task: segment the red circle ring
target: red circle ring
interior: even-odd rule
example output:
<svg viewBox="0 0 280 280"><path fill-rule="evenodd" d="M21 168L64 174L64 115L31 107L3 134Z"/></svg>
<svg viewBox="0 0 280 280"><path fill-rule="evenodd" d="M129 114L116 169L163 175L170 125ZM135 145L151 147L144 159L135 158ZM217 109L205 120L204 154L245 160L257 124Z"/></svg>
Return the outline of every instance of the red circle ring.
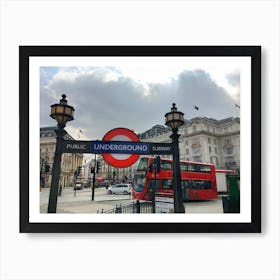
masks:
<svg viewBox="0 0 280 280"><path fill-rule="evenodd" d="M120 160L113 157L112 154L102 154L103 158L108 164L113 166L116 167L123 168L127 167L131 165L137 161L140 155L138 154L133 154L129 157L123 160ZM139 142L139 138L138 137L133 131L126 128L116 128L107 132L104 136L102 140L103 141L111 141L112 138L119 135L126 136L131 139L131 141Z"/></svg>

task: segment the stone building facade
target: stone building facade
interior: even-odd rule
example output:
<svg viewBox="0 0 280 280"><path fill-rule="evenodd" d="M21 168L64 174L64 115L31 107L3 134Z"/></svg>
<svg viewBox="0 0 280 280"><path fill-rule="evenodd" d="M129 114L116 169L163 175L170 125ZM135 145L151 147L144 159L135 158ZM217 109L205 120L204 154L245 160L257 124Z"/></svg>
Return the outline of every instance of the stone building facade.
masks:
<svg viewBox="0 0 280 280"><path fill-rule="evenodd" d="M55 134L56 127L41 127L40 130L40 167L41 179L43 179L43 183L45 187L50 187L51 183L52 175L52 169L54 158L56 142L56 132ZM78 154L63 153L61 163L61 170L60 183L62 187L72 187L74 179L74 173L83 162L83 154ZM64 136L65 140L74 140L67 132ZM49 171L48 169L46 166L49 166Z"/></svg>
<svg viewBox="0 0 280 280"><path fill-rule="evenodd" d="M234 118L232 117L220 120L216 120L212 118L201 117L197 117L190 120L185 120L185 124L179 128L178 132L180 135L179 141L180 159L189 161L211 163L215 164L217 169L232 169L239 173L240 167L240 118ZM154 135L151 137L147 137L147 133L145 132L139 135L141 141L152 142L171 143L170 135L172 133L170 129L163 133L158 130L150 131L157 127L156 126L149 130L149 135ZM164 157L169 157L166 155L161 155Z"/></svg>

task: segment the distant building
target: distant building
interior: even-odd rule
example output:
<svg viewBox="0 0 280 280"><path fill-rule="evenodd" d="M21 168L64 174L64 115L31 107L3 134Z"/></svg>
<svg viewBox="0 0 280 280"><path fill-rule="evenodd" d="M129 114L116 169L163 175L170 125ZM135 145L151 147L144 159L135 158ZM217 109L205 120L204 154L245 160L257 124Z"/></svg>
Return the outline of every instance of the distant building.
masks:
<svg viewBox="0 0 280 280"><path fill-rule="evenodd" d="M43 178L44 186L49 188L51 184L52 173L52 169L54 158L56 143L56 135L55 131L58 127L41 127L40 130L40 167L41 181ZM74 173L83 162L83 155L78 153L74 154L67 153L63 153L61 163L61 170L60 183L62 187L72 187L74 178ZM75 140L66 132L65 137L64 135L65 140ZM49 167L49 171L48 169L47 165Z"/></svg>
<svg viewBox="0 0 280 280"><path fill-rule="evenodd" d="M165 134L171 131L170 128L167 127L162 125L155 125L150 129L144 132L139 135L141 140L149 139L155 137Z"/></svg>
<svg viewBox="0 0 280 280"><path fill-rule="evenodd" d="M135 172L136 164L136 163L128 167L124 168L118 168L108 165L102 156L98 156L97 160L100 162L101 166L100 172L96 175L99 177L103 178L104 180L108 180L114 182L128 182L132 180L133 180Z"/></svg>

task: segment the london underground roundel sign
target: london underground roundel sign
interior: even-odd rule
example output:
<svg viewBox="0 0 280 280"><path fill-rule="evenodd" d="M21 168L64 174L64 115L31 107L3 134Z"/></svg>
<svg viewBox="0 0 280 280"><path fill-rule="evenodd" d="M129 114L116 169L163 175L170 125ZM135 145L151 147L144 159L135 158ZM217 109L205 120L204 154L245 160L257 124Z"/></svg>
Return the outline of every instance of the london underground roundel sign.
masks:
<svg viewBox="0 0 280 280"><path fill-rule="evenodd" d="M137 161L139 157L139 154L112 154L108 153L106 154L102 154L103 157L106 162L110 165L121 168L127 167L131 165ZM133 131L126 128L115 128L106 133L103 138L102 141L126 141L139 142L139 138L138 137Z"/></svg>

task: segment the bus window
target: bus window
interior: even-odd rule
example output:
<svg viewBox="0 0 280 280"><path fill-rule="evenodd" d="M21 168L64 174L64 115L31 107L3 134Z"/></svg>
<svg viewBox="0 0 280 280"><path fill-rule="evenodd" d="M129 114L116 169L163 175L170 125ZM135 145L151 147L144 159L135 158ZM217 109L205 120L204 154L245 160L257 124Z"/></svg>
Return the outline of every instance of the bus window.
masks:
<svg viewBox="0 0 280 280"><path fill-rule="evenodd" d="M183 188L185 188L190 189L191 187L191 181L189 180L183 180L181 181L182 187Z"/></svg>
<svg viewBox="0 0 280 280"><path fill-rule="evenodd" d="M140 158L137 168L137 171L146 171L148 167L148 158Z"/></svg>
<svg viewBox="0 0 280 280"><path fill-rule="evenodd" d="M201 168L201 172L207 173L211 173L211 169L210 166L206 165L201 165L200 168Z"/></svg>
<svg viewBox="0 0 280 280"><path fill-rule="evenodd" d="M156 182L156 187L155 185L155 181L156 180L152 179L150 181L150 191L159 192L160 188L160 180L157 179Z"/></svg>
<svg viewBox="0 0 280 280"><path fill-rule="evenodd" d="M166 190L170 190L173 189L173 184L171 179L163 179L162 182L162 189Z"/></svg>
<svg viewBox="0 0 280 280"><path fill-rule="evenodd" d="M135 175L134 179L134 183L133 188L136 192L142 192L144 190L145 184L146 179L145 179L143 175Z"/></svg>
<svg viewBox="0 0 280 280"><path fill-rule="evenodd" d="M187 166L188 170L188 171L193 172L195 172L196 171L195 164L188 164L188 168Z"/></svg>
<svg viewBox="0 0 280 280"><path fill-rule="evenodd" d="M205 180L192 180L192 189L198 190L202 190L211 189L211 181Z"/></svg>
<svg viewBox="0 0 280 280"><path fill-rule="evenodd" d="M188 164L188 171L193 172L209 173L211 173L211 167L207 165L195 164Z"/></svg>
<svg viewBox="0 0 280 280"><path fill-rule="evenodd" d="M164 170L172 170L172 162L170 161L162 160L161 163L161 169Z"/></svg>
<svg viewBox="0 0 280 280"><path fill-rule="evenodd" d="M180 163L180 167L181 171L187 171L188 169L187 163Z"/></svg>

